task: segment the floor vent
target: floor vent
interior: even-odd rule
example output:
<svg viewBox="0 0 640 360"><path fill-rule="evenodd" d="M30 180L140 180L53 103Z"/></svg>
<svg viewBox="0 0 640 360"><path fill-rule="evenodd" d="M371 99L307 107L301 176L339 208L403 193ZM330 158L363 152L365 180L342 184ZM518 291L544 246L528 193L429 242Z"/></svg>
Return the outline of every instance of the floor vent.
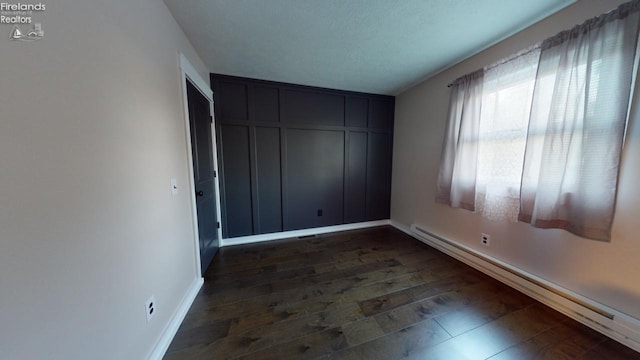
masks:
<svg viewBox="0 0 640 360"><path fill-rule="evenodd" d="M312 234L314 235L299 236L296 238L301 239L307 239L319 237L318 236L317 234Z"/></svg>

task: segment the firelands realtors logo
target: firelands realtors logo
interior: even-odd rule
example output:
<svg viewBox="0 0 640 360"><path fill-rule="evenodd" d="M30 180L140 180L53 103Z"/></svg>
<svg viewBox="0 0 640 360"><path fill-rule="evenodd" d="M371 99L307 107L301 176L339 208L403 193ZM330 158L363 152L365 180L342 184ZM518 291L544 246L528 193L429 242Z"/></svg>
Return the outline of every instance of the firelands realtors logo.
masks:
<svg viewBox="0 0 640 360"><path fill-rule="evenodd" d="M46 8L46 5L42 3L29 4L21 3L10 3L0 2L0 24L6 24L13 25L9 37L11 40L22 41L32 41L41 39L44 35L41 22L35 22L33 18L34 13L39 12L44 12Z"/></svg>

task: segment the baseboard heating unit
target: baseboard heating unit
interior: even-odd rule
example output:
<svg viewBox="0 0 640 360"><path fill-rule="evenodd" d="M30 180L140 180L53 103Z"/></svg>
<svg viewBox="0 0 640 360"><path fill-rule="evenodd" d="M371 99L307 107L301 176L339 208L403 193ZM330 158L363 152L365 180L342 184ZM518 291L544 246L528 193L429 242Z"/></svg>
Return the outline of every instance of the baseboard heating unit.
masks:
<svg viewBox="0 0 640 360"><path fill-rule="evenodd" d="M392 226L429 245L528 295L537 300L601 333L635 350L640 352L640 321L630 316L609 307L568 290L530 273L468 247L438 234L421 225L413 224L408 228L391 220Z"/></svg>

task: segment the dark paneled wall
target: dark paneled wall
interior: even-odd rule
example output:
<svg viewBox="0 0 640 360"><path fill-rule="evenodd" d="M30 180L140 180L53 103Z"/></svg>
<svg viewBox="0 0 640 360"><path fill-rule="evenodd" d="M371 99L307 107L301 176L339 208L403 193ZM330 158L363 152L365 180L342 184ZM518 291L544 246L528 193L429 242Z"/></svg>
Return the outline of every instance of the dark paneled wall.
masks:
<svg viewBox="0 0 640 360"><path fill-rule="evenodd" d="M384 219L389 219L394 101L393 97L302 86L212 74L221 182L223 234L224 238Z"/></svg>

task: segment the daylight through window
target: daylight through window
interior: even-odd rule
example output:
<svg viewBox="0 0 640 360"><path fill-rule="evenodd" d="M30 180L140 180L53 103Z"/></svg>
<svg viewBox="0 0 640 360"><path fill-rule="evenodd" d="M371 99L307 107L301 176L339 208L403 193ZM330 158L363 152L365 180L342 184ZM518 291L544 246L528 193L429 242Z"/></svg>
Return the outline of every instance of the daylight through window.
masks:
<svg viewBox="0 0 640 360"><path fill-rule="evenodd" d="M584 237L609 241L614 209L619 165L634 74L640 17L640 1L633 1L553 37L508 59L458 79L452 84L451 99L438 183L437 201L481 213L489 219L527 222L537 227L564 229Z"/></svg>

